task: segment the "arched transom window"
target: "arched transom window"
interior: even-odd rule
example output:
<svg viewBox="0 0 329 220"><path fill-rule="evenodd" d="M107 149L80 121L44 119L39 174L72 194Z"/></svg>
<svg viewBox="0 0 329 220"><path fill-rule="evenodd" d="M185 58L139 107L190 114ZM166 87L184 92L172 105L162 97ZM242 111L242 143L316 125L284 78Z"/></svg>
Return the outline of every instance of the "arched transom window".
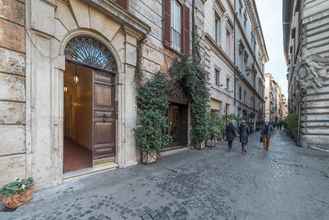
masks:
<svg viewBox="0 0 329 220"><path fill-rule="evenodd" d="M114 57L111 51L101 42L95 39L88 36L79 36L70 40L65 49L65 56L68 60L79 63L87 65L93 67L113 72L117 72L117 65Z"/></svg>

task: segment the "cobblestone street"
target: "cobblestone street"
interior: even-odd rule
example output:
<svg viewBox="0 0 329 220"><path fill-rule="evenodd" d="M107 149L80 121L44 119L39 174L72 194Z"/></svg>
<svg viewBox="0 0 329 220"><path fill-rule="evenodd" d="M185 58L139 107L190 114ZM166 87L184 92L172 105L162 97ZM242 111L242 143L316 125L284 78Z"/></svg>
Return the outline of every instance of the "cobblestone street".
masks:
<svg viewBox="0 0 329 220"><path fill-rule="evenodd" d="M125 169L119 169L69 182L58 187L37 193L32 203L13 212L0 212L0 219L25 220L50 220L59 219L68 220L81 219L94 220L110 219L115 220L126 219L161 220L173 219L177 220L186 219L214 219L243 220L248 219L253 220L257 219L308 220L312 219L321 220L329 220L329 155L322 152L297 147L282 133L277 132L274 136L272 146L269 152L265 153L259 143L258 135L252 136L248 148L248 152L245 156L240 153L240 147L236 142L232 152L227 152L226 147L222 146L202 151L190 150L170 156L164 157L159 163L149 166L140 165Z"/></svg>

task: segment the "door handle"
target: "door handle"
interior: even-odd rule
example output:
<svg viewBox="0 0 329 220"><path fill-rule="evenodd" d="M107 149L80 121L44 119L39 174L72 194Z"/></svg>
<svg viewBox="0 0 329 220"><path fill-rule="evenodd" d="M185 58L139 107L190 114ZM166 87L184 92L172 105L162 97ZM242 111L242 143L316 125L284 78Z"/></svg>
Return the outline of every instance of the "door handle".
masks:
<svg viewBox="0 0 329 220"><path fill-rule="evenodd" d="M103 118L102 116L103 120L103 122L106 122L107 115L105 114L103 114Z"/></svg>

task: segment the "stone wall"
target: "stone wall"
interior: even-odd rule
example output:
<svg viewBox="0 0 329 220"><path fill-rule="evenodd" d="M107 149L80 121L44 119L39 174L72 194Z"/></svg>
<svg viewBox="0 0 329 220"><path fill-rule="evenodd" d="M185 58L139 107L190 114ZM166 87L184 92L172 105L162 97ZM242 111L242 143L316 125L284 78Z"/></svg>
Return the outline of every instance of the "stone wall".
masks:
<svg viewBox="0 0 329 220"><path fill-rule="evenodd" d="M25 145L25 96L25 33L25 0L0 0L0 186L12 180L16 177L24 178L26 174L25 163L26 158L25 154L26 150Z"/></svg>
<svg viewBox="0 0 329 220"><path fill-rule="evenodd" d="M313 0L314 1L306 0L303 5L302 22L302 32L303 32L301 41L302 47L302 58L299 66L308 65L306 76L301 68L297 73L298 77L303 81L303 85L307 91L306 95L303 99L301 120L302 122L302 143L304 146L319 147L329 150L329 77L328 73L329 69L329 45L328 41L329 33L329 1Z"/></svg>

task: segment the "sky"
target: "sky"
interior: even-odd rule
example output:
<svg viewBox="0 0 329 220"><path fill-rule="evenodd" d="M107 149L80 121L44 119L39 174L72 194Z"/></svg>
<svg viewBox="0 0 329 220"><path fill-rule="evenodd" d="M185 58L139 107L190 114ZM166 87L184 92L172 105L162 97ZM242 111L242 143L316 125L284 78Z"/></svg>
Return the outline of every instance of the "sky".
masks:
<svg viewBox="0 0 329 220"><path fill-rule="evenodd" d="M277 81L286 97L288 92L288 84L286 76L287 72L287 67L284 56L283 45L283 40L282 17L282 0L256 0L259 16L260 18L264 36L269 57L269 62L265 66L265 72L272 73L273 77Z"/></svg>

